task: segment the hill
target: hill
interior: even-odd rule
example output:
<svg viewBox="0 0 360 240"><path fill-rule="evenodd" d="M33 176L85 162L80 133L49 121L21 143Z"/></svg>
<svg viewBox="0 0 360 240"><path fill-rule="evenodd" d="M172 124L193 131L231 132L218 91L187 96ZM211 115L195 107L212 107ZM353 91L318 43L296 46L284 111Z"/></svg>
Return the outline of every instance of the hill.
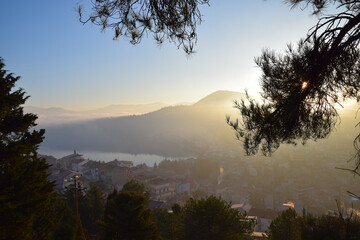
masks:
<svg viewBox="0 0 360 240"><path fill-rule="evenodd" d="M218 91L204 98L192 105L166 107L156 111L137 116L128 116L122 117L106 118L48 127L46 133L46 137L43 145L48 148L63 150L74 149L79 149L96 151L119 152L137 154L154 154L173 157L194 155L204 151L210 147L222 147L227 148L239 144L235 140L234 134L225 122L226 115L232 115L236 113L233 107L233 100L243 98L245 94L227 91Z"/></svg>
<svg viewBox="0 0 360 240"><path fill-rule="evenodd" d="M47 127L45 139L43 146L47 148L58 150L86 150L102 152L118 152L134 154L154 154L169 157L177 157L196 156L206 153L216 153L244 155L240 141L235 140L235 134L225 122L226 115L230 115L234 118L239 117L238 113L233 107L233 101L246 97L241 93L226 91L219 91L209 95L192 105L176 106L169 106L156 111L141 115L98 119ZM291 159L314 158L326 162L331 158L331 162L344 162L354 151L352 144L357 132L354 128L357 122L355 118L356 112L356 104L340 110L342 118L337 130L329 138L313 142L309 141L305 146L283 146L274 154L274 158L285 159Z"/></svg>
<svg viewBox="0 0 360 240"><path fill-rule="evenodd" d="M92 110L82 111L73 111L61 108L44 108L31 106L27 106L24 108L25 112L33 113L37 114L39 118L37 122L43 127L54 125L57 125L65 123L70 123L78 121L82 121L92 119L111 117L127 116L132 115L139 115L154 111L163 108L169 105L162 103L152 103L150 104L124 105L112 105Z"/></svg>

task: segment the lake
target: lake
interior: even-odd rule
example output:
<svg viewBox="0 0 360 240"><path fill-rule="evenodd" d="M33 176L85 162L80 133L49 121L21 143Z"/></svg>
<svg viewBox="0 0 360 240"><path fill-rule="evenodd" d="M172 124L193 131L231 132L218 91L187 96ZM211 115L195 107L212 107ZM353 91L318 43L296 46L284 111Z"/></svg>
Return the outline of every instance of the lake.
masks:
<svg viewBox="0 0 360 240"><path fill-rule="evenodd" d="M111 161L115 159L121 160L132 161L136 165L145 163L147 166L152 167L156 162L157 164L161 161L166 157L156 155L144 154L136 154L138 155L124 153L108 152L100 152L85 150L80 150L76 149L76 153L83 155L84 159L97 160L107 162ZM58 159L71 154L75 151L73 150L58 150L40 147L39 154L51 155ZM171 158L165 158L170 160Z"/></svg>

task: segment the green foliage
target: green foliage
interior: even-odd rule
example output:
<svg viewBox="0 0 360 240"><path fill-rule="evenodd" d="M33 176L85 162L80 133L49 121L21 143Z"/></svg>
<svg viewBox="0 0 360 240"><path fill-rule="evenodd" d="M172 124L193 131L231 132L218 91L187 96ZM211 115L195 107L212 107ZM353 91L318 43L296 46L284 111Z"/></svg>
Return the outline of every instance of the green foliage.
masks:
<svg viewBox="0 0 360 240"><path fill-rule="evenodd" d="M206 197L207 195L204 191L199 188L196 189L191 192L191 197L196 200L199 200Z"/></svg>
<svg viewBox="0 0 360 240"><path fill-rule="evenodd" d="M56 240L71 239L76 239L76 217L74 211L70 208L66 199L60 196L59 195L56 206L57 210L62 213L62 217L60 222L54 232L54 239Z"/></svg>
<svg viewBox="0 0 360 240"><path fill-rule="evenodd" d="M81 221L81 228L80 230L85 232L85 235L89 236L100 235L100 231L98 228L97 221L99 221L103 215L105 204L105 197L103 193L95 184L91 184L89 191L84 192L80 189L78 184L78 208ZM65 215L63 220L61 224L61 228L64 232L63 234L62 230L57 231L57 236L59 240L65 234L69 235L73 234L76 238L76 230L75 226L79 225L76 220L75 197L75 188L74 183L67 188L62 197L63 204L65 209Z"/></svg>
<svg viewBox="0 0 360 240"><path fill-rule="evenodd" d="M147 201L144 195L134 191L121 191L119 192L115 191L109 195L105 206L104 219L98 222L104 233L104 239L139 240L147 239L151 240L160 238L156 225L151 219L151 212L147 207Z"/></svg>
<svg viewBox="0 0 360 240"><path fill-rule="evenodd" d="M130 44L139 44L143 36L152 33L157 43L162 44L166 39L177 44L178 47L183 47L185 52L189 54L193 52L193 47L197 40L196 28L201 21L202 16L198 8L199 5L208 4L209 0L180 0L176 1L154 0L143 0L137 1L133 0L125 1L109 0L111 1L93 1L92 12L86 19L82 19L82 7L79 7L80 22L84 23L91 22L92 24L100 26L104 30L111 27L114 31L114 39L124 36L130 39Z"/></svg>
<svg viewBox="0 0 360 240"><path fill-rule="evenodd" d="M246 234L250 234L253 230L253 223L235 209L231 209L231 204L221 199L213 196L197 200L190 198L182 208L182 213L184 224L184 239L191 240L200 240L204 239L211 240L226 240L245 239Z"/></svg>
<svg viewBox="0 0 360 240"><path fill-rule="evenodd" d="M171 208L174 214L179 214L181 210L181 206L179 204L175 203Z"/></svg>
<svg viewBox="0 0 360 240"><path fill-rule="evenodd" d="M32 237L32 239L53 239L54 235L54 232L57 228L58 227L63 216L63 209L59 209L57 206L58 198L54 196L52 196L47 199L47 202L42 203L42 209L36 214L37 216L34 222L33 232Z"/></svg>
<svg viewBox="0 0 360 240"><path fill-rule="evenodd" d="M324 215L319 217L315 217L311 215L307 215L302 217L303 225L302 239L307 240L316 239L323 240L321 239L332 240L354 240L360 238L360 219L356 216L349 216L345 217L339 216L334 216Z"/></svg>
<svg viewBox="0 0 360 240"><path fill-rule="evenodd" d="M180 213L179 205L178 206L174 208L178 210L177 213L173 212L174 213L169 213L168 210L157 208L152 211L152 217L154 221L157 225L159 229L161 237L165 240L177 240L182 239L183 235L183 231L184 229L182 219L179 213Z"/></svg>
<svg viewBox="0 0 360 240"><path fill-rule="evenodd" d="M296 213L294 209L290 208L280 214L281 215L271 222L269 229L268 236L269 239L274 240L301 240L301 217Z"/></svg>
<svg viewBox="0 0 360 240"><path fill-rule="evenodd" d="M360 1L328 0L290 0L289 3L294 6L301 4L312 6L315 14L322 13L321 17L316 25L310 29L305 39L299 42L297 48L289 46L285 54L280 55L268 50L264 51L262 55L255 61L262 71L261 80L263 103L259 103L248 97L248 101L237 102L235 107L239 109L242 116L242 121L232 121L228 118L228 122L234 129L238 138L243 140L245 149L247 154L256 154L260 149L265 155L270 154L274 151L283 143L291 144L304 143L308 140L315 140L327 137L334 129L339 118L338 114L335 108L341 98L345 99L350 98L360 100L360 54L359 49L360 37ZM324 15L326 7L331 3L336 4L338 13L331 15ZM358 164L360 164L360 135L355 141L355 146L358 151Z"/></svg>
<svg viewBox="0 0 360 240"><path fill-rule="evenodd" d="M193 164L185 160L173 160L165 159L161 161L158 166L158 169L164 169L173 171L177 173L178 174L185 174L188 170L192 169L193 165Z"/></svg>
<svg viewBox="0 0 360 240"><path fill-rule="evenodd" d="M103 192L94 184L91 184L90 189L88 190L86 194L86 198L88 203L87 216L88 220L87 221L83 221L84 223L84 228L87 229L87 232L92 235L99 235L99 232L97 223L101 218L104 212L105 205L105 201Z"/></svg>
<svg viewBox="0 0 360 240"><path fill-rule="evenodd" d="M313 7L313 14L318 14L325 10L329 5L330 4L338 3L340 4L345 3L350 1L338 0L285 0L293 7L297 6L303 3L306 8L309 4L310 5ZM357 1L352 1L350 2L354 3L359 2Z"/></svg>
<svg viewBox="0 0 360 240"><path fill-rule="evenodd" d="M284 239L285 240L297 239L302 240L354 240L360 238L360 221L359 217L352 214L345 216L342 213L337 216L324 215L317 217L310 214L299 215L292 209L287 209L270 224L268 235L269 239L278 240Z"/></svg>
<svg viewBox="0 0 360 240"><path fill-rule="evenodd" d="M145 188L144 184L141 183L133 179L129 181L123 186L122 191L134 191L139 193L143 193L145 192Z"/></svg>
<svg viewBox="0 0 360 240"><path fill-rule="evenodd" d="M147 200L148 201L150 197L150 193L145 189L145 185L133 179L129 181L123 186L122 191L134 191L140 194L143 194Z"/></svg>
<svg viewBox="0 0 360 240"><path fill-rule="evenodd" d="M75 189L75 184L73 183L66 187L65 192L64 192L62 197L66 200L68 205L70 208L74 213L76 212L75 201L75 191L77 191L77 196L78 204L80 215L83 215L80 213L85 212L87 212L88 207L88 203L85 194L81 188L79 183L77 181L77 189Z"/></svg>
<svg viewBox="0 0 360 240"><path fill-rule="evenodd" d="M20 77L16 77L4 70L4 63L0 57L0 217L0 239L49 239L56 224L57 220L55 209L56 195L53 191L54 184L48 181L48 175L46 171L49 167L45 160L38 157L37 152L39 145L43 141L44 130L34 130L36 117L34 114L24 114L22 106L28 97L25 96L25 92L21 89L13 90Z"/></svg>
<svg viewBox="0 0 360 240"><path fill-rule="evenodd" d="M253 229L253 222L246 219L246 216L242 215L237 211L231 208L231 204L219 198L212 196L197 200L190 198L182 208L178 204L172 205L173 212L171 213L163 209L156 209L152 211L152 216L159 228L162 239L176 240L179 239L194 240L198 239L217 240L227 240L246 239L246 236L252 233Z"/></svg>

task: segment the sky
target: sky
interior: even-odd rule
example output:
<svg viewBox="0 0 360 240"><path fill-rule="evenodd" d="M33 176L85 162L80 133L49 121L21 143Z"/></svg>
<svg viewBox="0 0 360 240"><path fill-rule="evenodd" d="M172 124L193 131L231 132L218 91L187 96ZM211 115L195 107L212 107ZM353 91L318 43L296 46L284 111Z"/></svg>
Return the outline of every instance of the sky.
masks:
<svg viewBox="0 0 360 240"><path fill-rule="evenodd" d="M216 90L226 90L242 92L247 89L251 95L261 91L259 84L260 71L254 62L254 58L260 55L262 50L268 48L282 52L288 43L296 44L316 22L317 18L311 15L311 9L291 8L281 0L217 0L210 1L210 6L200 6L204 21L198 28L198 42L195 48L196 53L189 57L173 43L166 42L160 47L156 45L151 35L136 46L131 45L127 39L114 40L111 28L103 34L97 26L84 25L79 22L76 9L79 4L89 10L91 0L0 0L0 55L5 61L6 69L22 78L16 86L23 88L30 97L26 104L41 107L60 107L72 110L87 110L114 104L135 104L159 102L171 104L182 102L195 102Z"/></svg>

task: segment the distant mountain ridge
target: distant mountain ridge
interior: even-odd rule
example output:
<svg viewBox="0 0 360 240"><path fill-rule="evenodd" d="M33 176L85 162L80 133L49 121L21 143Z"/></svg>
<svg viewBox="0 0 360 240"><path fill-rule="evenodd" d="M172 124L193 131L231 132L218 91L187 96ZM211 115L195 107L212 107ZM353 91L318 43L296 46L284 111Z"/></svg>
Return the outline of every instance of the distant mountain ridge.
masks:
<svg viewBox="0 0 360 240"><path fill-rule="evenodd" d="M52 148L64 150L69 149L85 149L95 151L107 151L137 154L153 154L172 157L197 154L202 149L219 142L223 142L222 146L237 144L233 133L225 121L226 115L233 115L237 113L233 107L233 101L243 98L245 94L229 91L218 91L205 97L196 103L191 105L175 106L168 106L146 114L135 116L129 116L109 118L105 118L57 126L52 126L47 128L44 146L48 148Z"/></svg>
<svg viewBox="0 0 360 240"><path fill-rule="evenodd" d="M93 119L109 117L114 117L143 114L157 110L170 105L167 104L158 102L158 103L126 105L111 105L104 107L92 110L80 111L74 111L61 108L57 107L45 108L30 106L25 106L25 112L34 113L39 117L37 121L41 126L45 126L54 125L73 122L77 121Z"/></svg>
<svg viewBox="0 0 360 240"><path fill-rule="evenodd" d="M233 103L235 99L236 100L239 100L244 98L247 96L243 93L242 93L231 91L223 90L219 90L203 98L197 102L193 104L194 106L205 105L218 105L222 104L229 105L229 103Z"/></svg>
<svg viewBox="0 0 360 240"><path fill-rule="evenodd" d="M230 115L232 119L241 117L238 112L233 106L235 101L244 98L246 94L227 91L218 91L205 97L192 105L174 106L168 106L155 111L140 115L96 119L92 120L47 127L43 144L44 148L60 150L70 150L74 149L101 152L117 152L135 154L153 154L168 157L178 157L195 156L211 152L217 153L221 152L226 154L234 152L244 157L241 143L235 137L235 132L225 123L226 116ZM355 118L356 108L350 106L348 108L341 110L342 117L340 126L331 134L330 138L321 140L315 143L310 141L304 146L293 147L289 146L282 146L276 155L286 158L293 156L292 152L297 152L298 156L304 153L308 156L326 159L329 158L344 159L343 155L350 154L353 150L352 144L357 132L353 130L357 122ZM336 153L332 152L336 149Z"/></svg>

